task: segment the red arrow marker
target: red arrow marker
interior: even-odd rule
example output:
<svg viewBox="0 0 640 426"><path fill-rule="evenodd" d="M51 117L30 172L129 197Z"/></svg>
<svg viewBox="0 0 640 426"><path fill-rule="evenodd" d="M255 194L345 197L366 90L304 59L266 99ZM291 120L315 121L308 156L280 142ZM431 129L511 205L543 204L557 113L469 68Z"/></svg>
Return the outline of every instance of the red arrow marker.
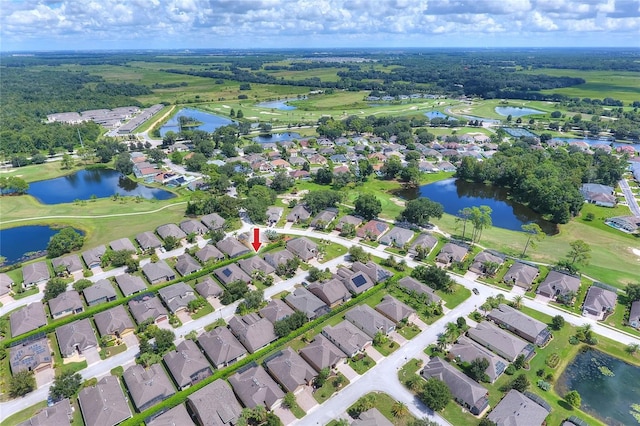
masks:
<svg viewBox="0 0 640 426"><path fill-rule="evenodd" d="M251 244L256 252L258 251L262 244L260 241L259 235L260 229L258 228L254 228L253 231L254 236L253 234L254 239L252 243Z"/></svg>

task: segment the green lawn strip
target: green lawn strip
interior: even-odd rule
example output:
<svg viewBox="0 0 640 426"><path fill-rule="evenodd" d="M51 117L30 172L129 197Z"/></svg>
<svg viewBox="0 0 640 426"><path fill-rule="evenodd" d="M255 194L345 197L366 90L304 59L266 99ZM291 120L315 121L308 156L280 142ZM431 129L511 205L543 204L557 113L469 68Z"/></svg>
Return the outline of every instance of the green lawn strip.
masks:
<svg viewBox="0 0 640 426"><path fill-rule="evenodd" d="M442 298L445 302L446 307L452 310L471 296L471 291L465 287L459 284L455 284L451 293L444 292L440 290L436 290L436 294Z"/></svg>
<svg viewBox="0 0 640 426"><path fill-rule="evenodd" d="M412 339L419 334L421 330L414 324L408 324L397 328L396 331L407 340L411 340Z"/></svg>
<svg viewBox="0 0 640 426"><path fill-rule="evenodd" d="M388 338L388 341L380 345L376 345L374 344L373 346L379 353L385 357L389 356L391 354L400 347L399 344L394 341L390 338Z"/></svg>
<svg viewBox="0 0 640 426"><path fill-rule="evenodd" d="M0 400L4 401L8 399L9 383L12 376L11 373L10 362L10 358L8 354L4 359L0 360Z"/></svg>
<svg viewBox="0 0 640 426"><path fill-rule="evenodd" d="M71 405L73 408L73 413L72 426L84 426L85 424L80 407L78 401L79 400L75 397L70 399L71 403Z"/></svg>
<svg viewBox="0 0 640 426"><path fill-rule="evenodd" d="M608 317L604 322L609 325L624 331L637 337L640 337L640 332L631 327L626 325L626 318L628 314L629 310L629 306L626 302L625 296L619 296L618 303L613 314Z"/></svg>
<svg viewBox="0 0 640 426"><path fill-rule="evenodd" d="M40 410L47 407L47 401L41 401L36 404L31 406L12 415L6 418L0 425L1 426L14 426L28 420L32 417L36 415Z"/></svg>
<svg viewBox="0 0 640 426"><path fill-rule="evenodd" d="M87 362L85 359L84 361L67 363L62 365L58 370L61 373L65 371L71 372L75 373L87 368Z"/></svg>
<svg viewBox="0 0 640 426"><path fill-rule="evenodd" d="M105 359L113 356L123 352L127 350L127 346L124 343L119 345L107 347L103 349L102 348L100 352L101 354L101 359ZM102 357L104 353L104 358L102 358Z"/></svg>
<svg viewBox="0 0 640 426"><path fill-rule="evenodd" d="M206 305L198 310L198 311L191 315L191 319L194 320L198 319L211 313L214 312L214 308L207 302L206 301Z"/></svg>
<svg viewBox="0 0 640 426"><path fill-rule="evenodd" d="M333 374L325 381L322 387L319 388L314 391L313 395L316 400L320 404L324 403L328 399L337 391L349 384L349 380L341 373ZM341 377L342 382L337 386L337 377Z"/></svg>
<svg viewBox="0 0 640 426"><path fill-rule="evenodd" d="M376 365L375 361L372 358L365 354L358 354L354 357L349 359L348 363L353 369L357 373L361 375L367 372L371 368Z"/></svg>
<svg viewBox="0 0 640 426"><path fill-rule="evenodd" d="M289 411L298 419L299 419L303 418L306 414L306 412L296 403L289 407Z"/></svg>
<svg viewBox="0 0 640 426"><path fill-rule="evenodd" d="M362 397L370 395L374 395L374 407L386 418L393 424L396 426L406 426L411 424L417 420L408 410L406 415L399 417L394 416L393 411L393 406L398 402L387 394L382 392L372 392ZM356 407L357 403L348 408L347 412L348 412Z"/></svg>
<svg viewBox="0 0 640 426"><path fill-rule="evenodd" d="M12 296L14 300L19 300L25 297L30 296L39 292L39 288L37 286L33 286L20 293L14 292L14 295ZM18 283L22 281L14 281ZM20 285L22 284L17 284Z"/></svg>

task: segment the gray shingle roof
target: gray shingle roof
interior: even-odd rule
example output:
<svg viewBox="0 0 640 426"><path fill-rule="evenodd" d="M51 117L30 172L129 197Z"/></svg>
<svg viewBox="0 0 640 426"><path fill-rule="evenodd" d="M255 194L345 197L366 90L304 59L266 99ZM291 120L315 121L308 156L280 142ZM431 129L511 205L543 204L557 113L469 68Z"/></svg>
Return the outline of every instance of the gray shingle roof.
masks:
<svg viewBox="0 0 640 426"><path fill-rule="evenodd" d="M518 355L525 353L530 344L526 341L508 332L489 322L485 321L480 323L474 328L469 329L467 333L469 337L484 346L510 361L514 361Z"/></svg>
<svg viewBox="0 0 640 426"><path fill-rule="evenodd" d="M301 237L289 240L286 244L286 248L295 255L299 256L303 261L307 261L317 255L317 244L310 240L305 237Z"/></svg>
<svg viewBox="0 0 640 426"><path fill-rule="evenodd" d="M388 420L381 412L374 407L359 414L358 418L351 422L351 426L393 426L393 423Z"/></svg>
<svg viewBox="0 0 640 426"><path fill-rule="evenodd" d="M520 336L533 343L535 343L537 338L542 333L548 333L548 329L547 325L505 304L501 304L490 312L489 311L488 318L499 324L505 325L511 330L515 331Z"/></svg>
<svg viewBox="0 0 640 426"><path fill-rule="evenodd" d="M539 272L538 268L531 265L526 264L519 262L515 262L509 269L505 275L503 281L528 289L532 286L533 280L535 279Z"/></svg>
<svg viewBox="0 0 640 426"><path fill-rule="evenodd" d="M325 368L331 368L347 357L344 353L328 339L324 335L320 334L315 337L313 341L300 350L300 355L318 372Z"/></svg>
<svg viewBox="0 0 640 426"><path fill-rule="evenodd" d="M131 412L117 378L113 376L106 376L99 380L95 386L88 387L81 390L78 396L79 402L83 417L86 426L114 426L132 416Z"/></svg>
<svg viewBox="0 0 640 426"><path fill-rule="evenodd" d="M11 333L13 337L23 334L36 329L47 324L43 303L39 302L34 302L12 313L10 317Z"/></svg>
<svg viewBox="0 0 640 426"><path fill-rule="evenodd" d="M64 268L68 273L72 273L84 270L83 269L83 265L81 260L79 256L75 254L68 255L52 259L52 265L55 271L59 268Z"/></svg>
<svg viewBox="0 0 640 426"><path fill-rule="evenodd" d="M142 268L143 273L151 283L154 283L162 281L169 281L175 278L175 273L164 260L160 260L154 263L152 262L145 264Z"/></svg>
<svg viewBox="0 0 640 426"><path fill-rule="evenodd" d="M261 258L257 256L254 256L247 259L242 259L237 262L241 269L247 273L248 275L253 276L254 271L260 271L266 274L269 274L275 272L275 268L271 265Z"/></svg>
<svg viewBox="0 0 640 426"><path fill-rule="evenodd" d="M195 425L183 403L174 407L151 420L145 423L148 426L188 426Z"/></svg>
<svg viewBox="0 0 640 426"><path fill-rule="evenodd" d="M310 224L313 228L320 224L324 224L323 227L325 227L336 218L338 213L337 209L325 209L317 214L313 219Z"/></svg>
<svg viewBox="0 0 640 426"><path fill-rule="evenodd" d="M369 305L364 304L354 307L345 313L345 319L353 323L357 327L373 338L378 332L386 335L395 329L395 324L387 318L369 306Z"/></svg>
<svg viewBox="0 0 640 426"><path fill-rule="evenodd" d="M633 302L630 309L629 324L635 328L639 328L640 326L640 301L637 301Z"/></svg>
<svg viewBox="0 0 640 426"><path fill-rule="evenodd" d="M430 234L421 233L414 241L410 247L409 254L416 255L416 248L419 246L430 249L428 250L430 251L437 245L438 239Z"/></svg>
<svg viewBox="0 0 640 426"><path fill-rule="evenodd" d="M418 281L412 277L406 276L398 281L398 285L404 289L409 293L413 291L419 294L423 294L427 296L431 302L436 303L441 303L441 298L436 294L434 290Z"/></svg>
<svg viewBox="0 0 640 426"><path fill-rule="evenodd" d="M181 229L174 223L170 223L159 226L156 230L157 233L163 240L170 236L179 239L185 238L186 236L185 232Z"/></svg>
<svg viewBox="0 0 640 426"><path fill-rule="evenodd" d="M617 298L617 293L603 288L592 285L588 291L582 308L595 315L605 312L613 311L615 309Z"/></svg>
<svg viewBox="0 0 640 426"><path fill-rule="evenodd" d="M509 362L480 345L466 336L461 336L450 350L450 354L456 357L457 360L469 363L478 358L483 358L490 362L485 372L493 383L504 371L509 363Z"/></svg>
<svg viewBox="0 0 640 426"><path fill-rule="evenodd" d="M76 353L76 348L83 352L88 349L99 346L97 340L89 319L86 318L81 320L77 321L61 326L56 329L56 335L61 353L63 357L68 357Z"/></svg>
<svg viewBox="0 0 640 426"><path fill-rule="evenodd" d="M173 314L182 309L186 309L189 302L196 300L193 288L182 282L181 282L159 289L158 294L168 308Z"/></svg>
<svg viewBox="0 0 640 426"><path fill-rule="evenodd" d="M265 362L265 366L271 374L283 387L287 392L295 392L299 386L309 385L317 375L316 371L296 352L288 346Z"/></svg>
<svg viewBox="0 0 640 426"><path fill-rule="evenodd" d="M130 312L138 324L142 323L149 318L153 318L155 322L159 317L168 317L168 312L161 302L160 299L154 296L150 297L146 296L141 300L130 300L128 303Z"/></svg>
<svg viewBox="0 0 640 426"><path fill-rule="evenodd" d="M443 263L458 262L463 260L467 253L468 249L464 247L451 243L446 243L442 248L436 258L439 262Z"/></svg>
<svg viewBox="0 0 640 426"><path fill-rule="evenodd" d="M452 394L456 399L465 403L470 407L476 407L480 408L486 404L487 389L471 379L439 357L435 357L430 359L421 373L424 377L429 378L433 377L444 382L449 388Z"/></svg>
<svg viewBox="0 0 640 426"><path fill-rule="evenodd" d="M151 231L147 231L136 235L136 240L142 249L145 250L152 248L158 248L162 246L162 244L158 237L156 237Z"/></svg>
<svg viewBox="0 0 640 426"><path fill-rule="evenodd" d="M572 292L578 293L580 285L580 279L574 276L569 275L556 271L550 271L546 278L540 285L537 290L537 293L545 295L548 297L555 297L556 293L562 295Z"/></svg>
<svg viewBox="0 0 640 426"><path fill-rule="evenodd" d="M105 301L116 298L117 294L110 281L106 279L101 279L91 286L83 290L83 294L88 305L94 305L98 303L103 303ZM98 302L102 299L106 299L103 302Z"/></svg>
<svg viewBox="0 0 640 426"><path fill-rule="evenodd" d="M109 244L112 250L115 251L120 251L124 250L129 251L136 252L136 248L133 244L130 239L126 238L120 238L122 239L115 240L110 242Z"/></svg>
<svg viewBox="0 0 640 426"><path fill-rule="evenodd" d="M102 257L106 251L105 245L101 245L99 246L83 252L82 255L84 261L88 268L92 268L100 265Z"/></svg>
<svg viewBox="0 0 640 426"><path fill-rule="evenodd" d="M222 229L225 223L225 219L216 213L213 213L206 215L201 218L202 223L208 228L212 230Z"/></svg>
<svg viewBox="0 0 640 426"><path fill-rule="evenodd" d="M332 306L338 303L343 303L351 298L351 294L349 291L340 280L334 278L324 283L316 282L309 285L308 290L326 304Z"/></svg>
<svg viewBox="0 0 640 426"><path fill-rule="evenodd" d="M285 297L286 303L294 309L305 313L309 319L312 319L327 313L329 310L328 306L321 300L304 287L297 288L291 293Z"/></svg>
<svg viewBox="0 0 640 426"><path fill-rule="evenodd" d="M295 256L289 251L286 249L275 252L271 252L265 255L264 258L265 262L266 262L274 268L277 268L281 264L286 264L287 261L293 259Z"/></svg>
<svg viewBox="0 0 640 426"><path fill-rule="evenodd" d="M273 325L269 320L259 317L257 314L254 313L242 316L233 316L229 322L229 327L232 332L245 347L252 353L272 342L277 338L274 331Z"/></svg>
<svg viewBox="0 0 640 426"><path fill-rule="evenodd" d="M115 279L120 289L125 297L148 289L143 279L138 276L127 274L121 274L123 275L116 276Z"/></svg>
<svg viewBox="0 0 640 426"><path fill-rule="evenodd" d="M14 283L12 278L10 277L5 273L0 273L0 296L5 294L8 293L11 289L12 284Z"/></svg>
<svg viewBox="0 0 640 426"><path fill-rule="evenodd" d="M199 283L195 285L195 289L201 296L205 298L210 297L217 297L223 294L222 288L209 276L208 276Z"/></svg>
<svg viewBox="0 0 640 426"><path fill-rule="evenodd" d="M538 426L542 425L549 412L529 398L512 388L505 396L488 415L489 420L493 421L498 426Z"/></svg>
<svg viewBox="0 0 640 426"><path fill-rule="evenodd" d="M211 366L193 341L187 339L178 344L175 350L166 354L163 359L169 371L179 388L183 389L211 375L212 371Z"/></svg>
<svg viewBox="0 0 640 426"><path fill-rule="evenodd" d="M293 314L294 310L289 307L285 302L280 299L273 299L263 308L259 310L259 314L264 318L268 319L270 322L275 324L275 322L286 318Z"/></svg>
<svg viewBox="0 0 640 426"><path fill-rule="evenodd" d="M213 273L223 284L227 285L235 281L239 280L247 283L251 281L251 277L244 272L237 264L230 264L223 267L214 270Z"/></svg>
<svg viewBox="0 0 640 426"><path fill-rule="evenodd" d="M337 270L337 275L348 290L355 294L359 294L371 288L375 285L374 281L364 272L355 272L343 267L342 267Z"/></svg>
<svg viewBox="0 0 640 426"><path fill-rule="evenodd" d="M209 229L200 221L193 219L188 219L183 221L179 225L182 230L185 234L189 234L193 233L199 235L205 234Z"/></svg>
<svg viewBox="0 0 640 426"><path fill-rule="evenodd" d="M250 249L246 246L241 243L235 238L230 237L216 243L216 247L231 258L237 257L249 253Z"/></svg>
<svg viewBox="0 0 640 426"><path fill-rule="evenodd" d="M376 310L388 318L397 323L408 317L415 312L415 310L395 298L388 295L383 297L382 301L375 307Z"/></svg>
<svg viewBox="0 0 640 426"><path fill-rule="evenodd" d="M472 265L468 268L472 271L480 274L484 273L484 262L493 262L499 265L503 263L504 259L488 251L483 251L478 253L474 259Z"/></svg>
<svg viewBox="0 0 640 426"><path fill-rule="evenodd" d="M124 306L119 305L115 307L98 313L94 315L94 321L101 337L102 336L120 334L120 335L127 330L133 330L135 327L131 319Z"/></svg>
<svg viewBox="0 0 640 426"><path fill-rule="evenodd" d="M38 414L23 422L18 424L18 426L46 426L50 425L61 426L70 426L70 420L73 415L73 410L67 397L53 405L45 408L38 412Z"/></svg>
<svg viewBox="0 0 640 426"><path fill-rule="evenodd" d="M322 330L322 334L340 349L348 356L352 356L356 353L363 350L368 345L372 343L372 338L348 321L343 321L335 326L327 325Z"/></svg>
<svg viewBox="0 0 640 426"><path fill-rule="evenodd" d="M237 372L228 379L236 394L245 406L249 408L254 408L259 405L264 406L269 409L273 407L284 397L284 393L277 384L268 374L261 365L247 369L241 372Z"/></svg>
<svg viewBox="0 0 640 426"><path fill-rule="evenodd" d="M23 282L26 286L34 284L48 280L50 278L50 274L49 269L45 261L37 262L25 265L22 270L23 276Z"/></svg>
<svg viewBox="0 0 640 426"><path fill-rule="evenodd" d="M362 219L355 216L350 215L346 215L339 219L339 220L336 226L336 229L341 230L342 226L345 224L351 224L356 228L362 223Z"/></svg>
<svg viewBox="0 0 640 426"><path fill-rule="evenodd" d="M368 261L365 265L364 263L356 261L352 263L351 269L356 272L363 272L376 284L385 280L393 275L393 273L383 268L372 261Z"/></svg>
<svg viewBox="0 0 640 426"><path fill-rule="evenodd" d="M227 327L217 327L209 332L205 332L198 337L198 342L205 352L208 357L216 368L220 368L234 362L247 353L246 349L231 332Z"/></svg>
<svg viewBox="0 0 640 426"><path fill-rule="evenodd" d="M415 235L413 231L399 227L395 227L378 240L383 244L390 245L394 245L398 247L402 247L413 238L414 234Z"/></svg>
<svg viewBox="0 0 640 426"><path fill-rule="evenodd" d="M83 305L80 297L78 292L74 290L69 290L48 301L51 314L54 317L59 315L66 311L74 311L83 309Z"/></svg>
<svg viewBox="0 0 640 426"><path fill-rule="evenodd" d="M309 219L311 215L310 211L302 204L297 204L291 211L287 216L287 221L291 222L295 222L302 221Z"/></svg>
<svg viewBox="0 0 640 426"><path fill-rule="evenodd" d="M227 382L221 379L218 379L194 393L188 397L188 403L201 425L212 426L220 426L235 425L241 413L242 409L231 388Z"/></svg>
<svg viewBox="0 0 640 426"><path fill-rule="evenodd" d="M202 269L201 265L192 257L189 254L185 253L178 256L177 261L175 265L175 269L183 276L193 273Z"/></svg>
<svg viewBox="0 0 640 426"><path fill-rule="evenodd" d="M174 394L175 390L168 376L160 364L153 364L146 371L143 366L138 364L130 367L125 370L122 377L132 398L135 407L140 411L142 411Z"/></svg>
<svg viewBox="0 0 640 426"><path fill-rule="evenodd" d="M216 260L220 260L224 259L224 254L217 248L214 245L208 244L205 246L195 254L196 258L201 262L206 262L211 259Z"/></svg>
<svg viewBox="0 0 640 426"><path fill-rule="evenodd" d="M23 370L34 371L40 366L46 364L51 365L52 362L51 351L47 337L33 341L29 341L13 346L9 347L9 360L11 368L11 372L14 374Z"/></svg>

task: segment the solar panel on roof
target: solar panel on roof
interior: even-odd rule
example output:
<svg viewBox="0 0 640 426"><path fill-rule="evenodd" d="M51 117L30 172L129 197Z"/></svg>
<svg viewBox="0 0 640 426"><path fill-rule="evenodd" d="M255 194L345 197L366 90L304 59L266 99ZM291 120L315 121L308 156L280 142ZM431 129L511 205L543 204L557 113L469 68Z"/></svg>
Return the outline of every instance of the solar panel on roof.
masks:
<svg viewBox="0 0 640 426"><path fill-rule="evenodd" d="M223 273L226 277L230 277L232 275L232 271L228 268L223 270Z"/></svg>
<svg viewBox="0 0 640 426"><path fill-rule="evenodd" d="M359 287L365 284L366 284L366 280L363 275L358 275L354 277L353 276L352 281L356 287Z"/></svg>

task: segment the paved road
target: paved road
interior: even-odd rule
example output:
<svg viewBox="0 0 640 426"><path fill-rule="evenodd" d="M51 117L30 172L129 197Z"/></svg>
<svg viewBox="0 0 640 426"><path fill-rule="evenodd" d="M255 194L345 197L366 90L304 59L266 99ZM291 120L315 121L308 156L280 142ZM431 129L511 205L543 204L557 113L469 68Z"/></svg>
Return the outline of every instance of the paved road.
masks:
<svg viewBox="0 0 640 426"><path fill-rule="evenodd" d="M640 207L626 179L619 180L619 184L624 195L628 205L631 211L632 215L640 217Z"/></svg>

